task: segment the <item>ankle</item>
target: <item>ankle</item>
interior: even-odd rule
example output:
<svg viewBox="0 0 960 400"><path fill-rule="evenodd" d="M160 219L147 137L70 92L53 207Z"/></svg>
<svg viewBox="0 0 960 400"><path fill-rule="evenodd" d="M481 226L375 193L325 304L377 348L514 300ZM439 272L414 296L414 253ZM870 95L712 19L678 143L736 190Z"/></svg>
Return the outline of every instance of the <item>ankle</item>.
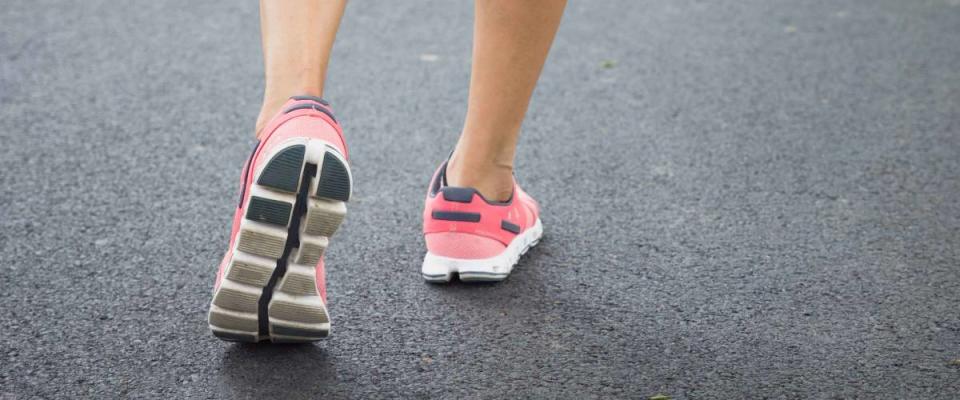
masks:
<svg viewBox="0 0 960 400"><path fill-rule="evenodd" d="M511 163L482 162L459 158L455 153L449 161L446 168L446 178L448 186L467 187L477 189L488 201L505 201L510 199L513 194L514 185L513 172L513 167Z"/></svg>
<svg viewBox="0 0 960 400"><path fill-rule="evenodd" d="M255 130L255 135L258 139L263 135L263 130L272 118L280 111L283 106L292 96L307 95L321 97L322 93L322 86L318 88L306 85L294 86L298 89L290 89L279 91L275 91L265 94L259 114L256 121Z"/></svg>
<svg viewBox="0 0 960 400"><path fill-rule="evenodd" d="M280 106L268 106L265 102L257 118L255 128L255 138L260 139L263 133L263 131L266 125L270 120L279 110Z"/></svg>

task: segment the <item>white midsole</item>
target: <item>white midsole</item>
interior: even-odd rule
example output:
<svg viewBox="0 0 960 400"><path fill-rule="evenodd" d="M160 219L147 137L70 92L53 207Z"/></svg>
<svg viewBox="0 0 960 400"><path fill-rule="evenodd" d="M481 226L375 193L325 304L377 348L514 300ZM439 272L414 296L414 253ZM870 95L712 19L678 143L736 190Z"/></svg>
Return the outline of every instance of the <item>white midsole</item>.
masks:
<svg viewBox="0 0 960 400"><path fill-rule="evenodd" d="M501 280L508 276L519 259L528 249L536 244L542 236L543 230L539 217L533 226L516 237L504 250L500 255L483 259L460 259L436 255L428 251L424 259L421 270L425 279L433 281L448 281L453 273L459 273L461 277L468 276L474 280Z"/></svg>

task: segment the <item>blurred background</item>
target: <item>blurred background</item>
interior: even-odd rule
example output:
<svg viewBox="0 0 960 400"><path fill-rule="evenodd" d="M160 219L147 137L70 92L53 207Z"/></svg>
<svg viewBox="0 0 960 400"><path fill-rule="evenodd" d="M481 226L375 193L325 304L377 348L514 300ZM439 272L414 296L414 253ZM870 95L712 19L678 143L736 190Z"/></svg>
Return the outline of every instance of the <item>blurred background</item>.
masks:
<svg viewBox="0 0 960 400"><path fill-rule="evenodd" d="M434 286L421 282L420 212L429 174L453 146L465 111L473 8L467 1L352 2L346 11L325 88L349 139L356 186L350 214L328 254L328 284L334 328L330 340L308 346L253 346L222 343L209 334L205 318L215 271L227 239L241 163L249 154L263 83L256 1L88 1L6 2L0 9L0 305L0 397L357 398L386 397L671 398L957 398L960 386L960 1L833 0L777 1L626 0L570 3L523 129L517 167L520 182L543 203L546 238L503 284Z"/></svg>

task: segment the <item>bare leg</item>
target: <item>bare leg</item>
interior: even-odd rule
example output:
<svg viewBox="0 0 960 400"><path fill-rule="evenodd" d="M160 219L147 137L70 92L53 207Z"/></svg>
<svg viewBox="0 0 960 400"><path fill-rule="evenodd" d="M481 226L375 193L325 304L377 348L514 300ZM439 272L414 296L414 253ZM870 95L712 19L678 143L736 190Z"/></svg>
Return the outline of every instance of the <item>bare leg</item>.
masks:
<svg viewBox="0 0 960 400"><path fill-rule="evenodd" d="M560 22L566 0L476 0L472 70L467 114L462 133L447 169L447 178L450 185L476 188L490 200L506 200L512 194L513 182L512 174L515 150L521 126L528 104Z"/></svg>
<svg viewBox="0 0 960 400"><path fill-rule="evenodd" d="M346 4L346 0L261 0L260 6L262 41L265 64L266 82L263 103L256 125L257 136L268 121L290 96L301 94L322 96L328 62L338 27Z"/></svg>

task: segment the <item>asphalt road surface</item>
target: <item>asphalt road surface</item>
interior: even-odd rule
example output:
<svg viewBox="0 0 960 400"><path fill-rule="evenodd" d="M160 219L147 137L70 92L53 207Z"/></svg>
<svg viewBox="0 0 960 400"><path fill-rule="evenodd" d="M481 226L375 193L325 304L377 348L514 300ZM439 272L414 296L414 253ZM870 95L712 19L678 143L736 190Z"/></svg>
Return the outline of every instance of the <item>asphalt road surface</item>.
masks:
<svg viewBox="0 0 960 400"><path fill-rule="evenodd" d="M466 1L353 2L348 8L330 69L327 93L347 131L356 185L347 220L327 253L333 336L317 345L240 345L221 342L209 333L205 319L216 267L225 249L241 164L248 155L263 82L256 2L175 1L9 2L0 13L0 398L379 398L646 398L661 394L676 398L959 398L960 387L960 2L953 0L574 1L570 5L523 129L517 167L520 181L544 206L545 239L502 284L437 286L421 282L420 212L429 175L452 147L464 113L468 82L472 8Z"/></svg>

